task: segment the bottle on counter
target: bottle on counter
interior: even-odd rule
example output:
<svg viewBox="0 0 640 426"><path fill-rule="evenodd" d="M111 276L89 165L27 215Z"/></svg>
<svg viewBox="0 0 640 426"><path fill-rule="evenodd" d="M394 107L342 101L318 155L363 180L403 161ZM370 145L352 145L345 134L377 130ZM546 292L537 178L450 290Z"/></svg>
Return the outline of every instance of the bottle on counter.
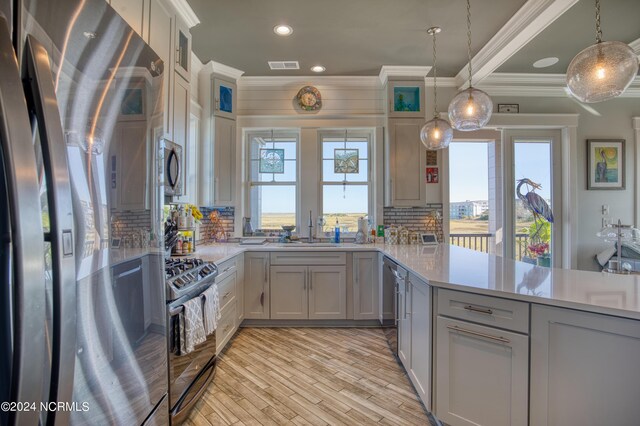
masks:
<svg viewBox="0 0 640 426"><path fill-rule="evenodd" d="M340 242L340 227L338 219L336 217L336 222L334 230L334 243L339 244Z"/></svg>
<svg viewBox="0 0 640 426"><path fill-rule="evenodd" d="M175 253L178 255L182 255L183 253L183 237L181 236L179 236L175 247Z"/></svg>

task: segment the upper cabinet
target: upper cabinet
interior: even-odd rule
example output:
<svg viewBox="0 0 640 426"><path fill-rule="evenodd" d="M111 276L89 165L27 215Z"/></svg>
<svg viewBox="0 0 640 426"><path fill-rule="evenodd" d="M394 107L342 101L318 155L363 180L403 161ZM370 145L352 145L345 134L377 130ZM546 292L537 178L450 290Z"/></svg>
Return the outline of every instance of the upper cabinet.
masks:
<svg viewBox="0 0 640 426"><path fill-rule="evenodd" d="M214 90L213 97L213 112L215 116L231 119L235 120L236 116L237 96L237 89L236 84L230 81L216 77L213 80L213 86Z"/></svg>
<svg viewBox="0 0 640 426"><path fill-rule="evenodd" d="M143 35L145 12L145 0L112 0L108 1L113 8L139 35Z"/></svg>
<svg viewBox="0 0 640 426"><path fill-rule="evenodd" d="M191 49L191 35L188 26L179 18L175 18L175 41L174 39L175 46L175 62L174 64L176 73L178 74L188 82L190 81Z"/></svg>
<svg viewBox="0 0 640 426"><path fill-rule="evenodd" d="M424 120L412 119L389 119L385 144L385 206L402 207L416 207L425 206L427 202L427 195L425 178L426 168L426 150L420 140L419 134Z"/></svg>
<svg viewBox="0 0 640 426"><path fill-rule="evenodd" d="M172 32L174 19L174 15L166 5L160 0L151 0L149 7L149 23L145 29L145 38L151 47L159 56L163 61L165 65L165 71L170 71L171 57L173 42ZM170 72L165 72L163 92L164 112L164 128L167 135L172 135L173 131L171 114L168 112L172 110L172 95L171 90L173 77Z"/></svg>
<svg viewBox="0 0 640 426"><path fill-rule="evenodd" d="M424 79L420 80L416 80L388 81L387 86L388 112L388 116L392 118L418 118L425 119L425 114Z"/></svg>

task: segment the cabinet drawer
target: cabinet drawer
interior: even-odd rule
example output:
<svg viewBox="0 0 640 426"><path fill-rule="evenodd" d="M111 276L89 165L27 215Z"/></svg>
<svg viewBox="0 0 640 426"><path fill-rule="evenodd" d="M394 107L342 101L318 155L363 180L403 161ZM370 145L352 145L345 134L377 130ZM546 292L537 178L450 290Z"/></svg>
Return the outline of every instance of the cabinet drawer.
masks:
<svg viewBox="0 0 640 426"><path fill-rule="evenodd" d="M225 277L234 272L237 271L237 264L235 256L234 258L225 261L217 264L216 265L218 269L218 274L217 279L220 280L224 279Z"/></svg>
<svg viewBox="0 0 640 426"><path fill-rule="evenodd" d="M437 289L437 314L492 326L527 334L529 329L529 304L527 303L480 295L443 289Z"/></svg>
<svg viewBox="0 0 640 426"><path fill-rule="evenodd" d="M342 252L271 252L271 265L346 265L346 253Z"/></svg>
<svg viewBox="0 0 640 426"><path fill-rule="evenodd" d="M222 314L216 330L216 353L219 353L224 347L231 337L235 331L235 321L236 313L235 304L229 304L226 308L222 310Z"/></svg>
<svg viewBox="0 0 640 426"><path fill-rule="evenodd" d="M235 300L236 288L236 274L227 275L227 276L218 282L218 289L220 309L222 310L233 301Z"/></svg>

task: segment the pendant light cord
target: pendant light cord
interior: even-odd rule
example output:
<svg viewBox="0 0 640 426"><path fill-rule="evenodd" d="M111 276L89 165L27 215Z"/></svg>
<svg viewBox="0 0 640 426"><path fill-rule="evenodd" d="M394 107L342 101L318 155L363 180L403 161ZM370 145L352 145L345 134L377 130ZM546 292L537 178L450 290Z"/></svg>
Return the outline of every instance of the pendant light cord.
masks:
<svg viewBox="0 0 640 426"><path fill-rule="evenodd" d="M469 84L469 88L473 87L472 86L472 66L471 62L472 58L471 57L471 11L470 0L467 0L467 21L468 55L468 62ZM596 0L597 3L600 0Z"/></svg>
<svg viewBox="0 0 640 426"><path fill-rule="evenodd" d="M597 44L602 43L602 34L601 23L600 4L600 0L595 0L596 23L596 40Z"/></svg>
<svg viewBox="0 0 640 426"><path fill-rule="evenodd" d="M437 31L433 31L433 59L434 81L434 117L437 118L439 117L438 111L437 94L437 65L436 42L436 37Z"/></svg>

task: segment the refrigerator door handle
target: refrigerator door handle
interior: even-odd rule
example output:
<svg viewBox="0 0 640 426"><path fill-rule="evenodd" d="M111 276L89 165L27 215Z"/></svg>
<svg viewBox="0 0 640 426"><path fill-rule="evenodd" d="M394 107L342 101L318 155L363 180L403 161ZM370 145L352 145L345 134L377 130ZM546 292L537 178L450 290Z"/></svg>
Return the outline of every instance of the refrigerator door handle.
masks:
<svg viewBox="0 0 640 426"><path fill-rule="evenodd" d="M0 412L0 424L39 424L39 402L42 396L43 370L45 363L45 287L44 244L37 167L32 143L32 136L17 61L13 48L7 22L4 17L0 18L0 103L0 153L3 163L11 229L9 259L13 277L9 310L4 312L9 317L11 339L2 358L8 365L10 378L2 383L2 394L15 402L32 402L38 405L34 411L22 411Z"/></svg>
<svg viewBox="0 0 640 426"><path fill-rule="evenodd" d="M28 107L32 119L37 120L46 179L51 232L50 238L52 258L53 298L54 305L53 314L52 358L49 402L72 402L76 345L76 271L74 247L74 221L73 204L66 148L50 64L48 52L40 42L31 35L27 35L25 44L22 75ZM53 416L56 424L65 424L69 423L70 411L50 411L46 416Z"/></svg>

